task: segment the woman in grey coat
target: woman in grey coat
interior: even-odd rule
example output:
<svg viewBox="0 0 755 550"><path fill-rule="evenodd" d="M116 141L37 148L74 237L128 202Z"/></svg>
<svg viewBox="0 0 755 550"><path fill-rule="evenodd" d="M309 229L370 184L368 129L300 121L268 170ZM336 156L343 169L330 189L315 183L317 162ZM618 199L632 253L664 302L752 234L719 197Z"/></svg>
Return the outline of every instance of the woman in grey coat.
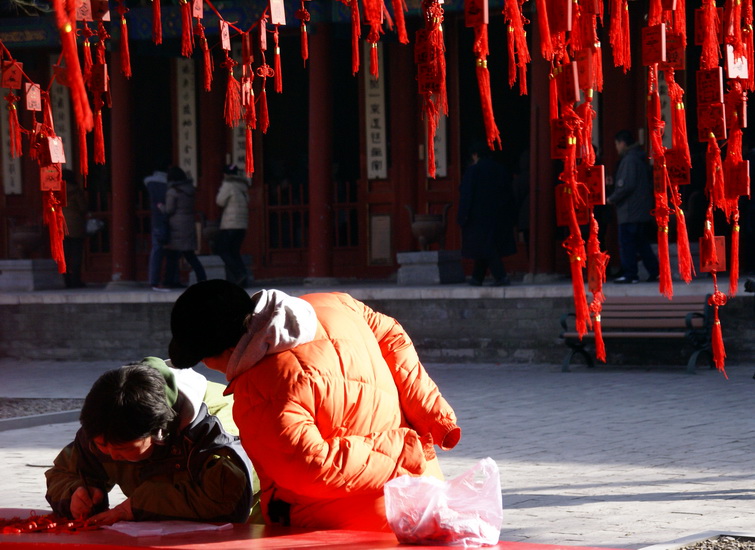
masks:
<svg viewBox="0 0 755 550"><path fill-rule="evenodd" d="M192 181L181 168L174 166L167 171L168 188L164 210L169 219L170 237L167 247L169 251L166 266L166 281L177 281L178 262L182 254L195 272L197 281L203 281L207 279L205 271L194 251L197 247L197 239L195 221L195 189Z"/></svg>

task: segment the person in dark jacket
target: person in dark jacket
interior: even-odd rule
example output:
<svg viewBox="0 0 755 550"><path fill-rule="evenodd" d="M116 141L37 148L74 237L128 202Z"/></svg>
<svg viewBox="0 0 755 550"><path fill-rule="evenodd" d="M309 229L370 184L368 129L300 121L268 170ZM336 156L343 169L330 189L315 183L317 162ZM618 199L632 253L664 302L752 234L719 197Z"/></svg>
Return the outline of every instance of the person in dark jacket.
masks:
<svg viewBox="0 0 755 550"><path fill-rule="evenodd" d="M653 218L651 213L654 207L653 185L645 153L640 145L634 142L632 134L629 130L622 130L615 135L615 143L620 159L614 180L614 190L606 200L607 204L615 205L618 225L619 249L623 275L613 281L619 284L630 284L639 282L637 256L639 254L648 273L648 281L657 281L659 274L659 261L651 247L648 235Z"/></svg>
<svg viewBox="0 0 755 550"><path fill-rule="evenodd" d="M89 518L93 523L110 524L115 522L177 519L203 521L246 522L254 505L253 471L251 463L240 444L237 428L232 418L233 398L223 396L224 385L211 382L194 370L173 370L161 359L149 356L140 362L106 372L93 385L86 398L80 414L81 426L72 442L59 453L52 468L46 471L47 499L55 513L77 519ZM109 509L108 492L117 484L127 498L119 504Z"/></svg>
<svg viewBox="0 0 755 550"><path fill-rule="evenodd" d="M181 256L185 258L194 271L198 282L207 279L206 273L201 263L194 252L197 247L197 237L195 221L195 189L192 181L180 167L173 166L168 169L167 177L168 187L164 212L168 215L170 236L168 246L171 251L167 258L165 279L170 282L178 280L178 263ZM181 286L173 283L173 287Z"/></svg>
<svg viewBox="0 0 755 550"><path fill-rule="evenodd" d="M161 277L163 260L166 256L164 248L168 243L169 237L169 231L168 218L164 211L167 191L167 172L157 170L143 180L149 196L151 215L151 247L148 271L149 283L154 291L169 291L171 285L178 281L169 281Z"/></svg>
<svg viewBox="0 0 755 550"><path fill-rule="evenodd" d="M462 230L462 257L475 260L470 285L481 286L489 269L494 279L493 286L506 286L511 284L501 257L516 254L516 243L513 229L517 216L516 200L510 175L504 167L490 157L490 151L486 144L481 142L471 147L472 164L468 167L463 176L460 188L460 201L458 215L458 222Z"/></svg>
<svg viewBox="0 0 755 550"><path fill-rule="evenodd" d="M81 279L81 272L83 261L86 233L86 219L88 207L85 193L76 180L73 171L66 169L61 172L66 185L67 204L62 208L64 217L66 222L67 232L64 237L63 244L66 267L66 271L64 275L64 280L66 288L80 288L86 286Z"/></svg>

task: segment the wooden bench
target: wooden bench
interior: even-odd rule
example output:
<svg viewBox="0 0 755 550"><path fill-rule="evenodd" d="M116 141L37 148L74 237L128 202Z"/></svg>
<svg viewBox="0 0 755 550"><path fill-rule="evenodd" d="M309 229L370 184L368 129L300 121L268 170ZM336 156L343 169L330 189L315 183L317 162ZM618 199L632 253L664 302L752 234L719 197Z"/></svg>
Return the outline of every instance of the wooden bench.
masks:
<svg viewBox="0 0 755 550"><path fill-rule="evenodd" d="M661 296L644 297L640 296L608 297L602 305L601 319L602 335L606 345L606 354L610 353L610 339L673 340L686 340L692 345L693 351L687 364L687 371L694 374L699 355L704 352L708 354L710 364L712 367L711 338L711 330L713 319L713 307L708 304L708 296L676 296L671 300ZM560 321L562 328L561 337L569 349L562 366L562 372L569 372L569 366L575 354L581 354L585 359L588 367L594 367L594 360L585 348L587 343L594 340L594 334L591 329L580 339L574 327L575 314L570 312L563 314Z"/></svg>

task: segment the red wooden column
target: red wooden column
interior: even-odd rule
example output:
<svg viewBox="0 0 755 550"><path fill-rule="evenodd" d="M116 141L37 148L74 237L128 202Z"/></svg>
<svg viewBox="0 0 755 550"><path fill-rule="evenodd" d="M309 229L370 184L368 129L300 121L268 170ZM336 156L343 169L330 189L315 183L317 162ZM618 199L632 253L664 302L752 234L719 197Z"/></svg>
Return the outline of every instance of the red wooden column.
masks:
<svg viewBox="0 0 755 550"><path fill-rule="evenodd" d="M134 224L135 191L133 170L132 131L132 105L131 83L120 73L120 51L114 51L112 55L110 77L112 106L110 138L111 142L109 163L111 168L112 212L111 248L112 256L112 265L111 282L135 281L134 242L135 229Z"/></svg>
<svg viewBox="0 0 755 550"><path fill-rule="evenodd" d="M555 205L555 187L557 175L554 171L550 151L549 94L549 78L550 64L543 59L538 50L532 53L530 92L531 96L530 133L530 214L531 235L529 246L529 273L556 273L555 255L561 252L562 248L556 240ZM539 44L539 39L537 25L532 25L530 31L535 33L532 44Z"/></svg>
<svg viewBox="0 0 755 550"><path fill-rule="evenodd" d="M333 152L332 146L333 118L331 83L332 62L330 55L332 41L330 24L318 24L309 35L309 128L308 151L309 175L309 260L307 273L309 277L329 277L332 272L331 266L332 250L332 174Z"/></svg>

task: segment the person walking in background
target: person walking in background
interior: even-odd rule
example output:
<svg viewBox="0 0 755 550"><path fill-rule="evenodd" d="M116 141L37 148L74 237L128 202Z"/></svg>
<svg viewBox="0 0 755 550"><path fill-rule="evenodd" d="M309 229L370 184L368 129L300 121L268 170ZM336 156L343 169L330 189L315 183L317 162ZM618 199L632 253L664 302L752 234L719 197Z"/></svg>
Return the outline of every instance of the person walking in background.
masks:
<svg viewBox="0 0 755 550"><path fill-rule="evenodd" d="M170 290L170 285L178 281L168 281L164 277L161 281L162 266L165 255L164 247L168 244L169 234L168 216L164 211L167 189L167 172L157 170L143 180L149 196L151 215L151 247L148 270L149 283L154 291L165 291Z"/></svg>
<svg viewBox="0 0 755 550"><path fill-rule="evenodd" d="M501 257L516 254L516 242L513 229L517 218L517 205L510 175L507 169L490 157L491 151L485 143L479 141L470 148L472 162L464 173L460 187L460 199L458 215L458 221L462 231L462 257L474 260L473 272L469 283L474 286L481 286L489 269L494 279L493 286L508 286L510 281Z"/></svg>
<svg viewBox="0 0 755 550"><path fill-rule="evenodd" d="M81 288L86 286L81 279L81 271L82 267L86 234L86 218L88 207L85 193L76 180L74 172L65 168L62 172L62 178L65 183L67 203L62 209L67 228L63 241L63 245L66 268L64 276L64 283L67 288Z"/></svg>
<svg viewBox="0 0 755 550"><path fill-rule="evenodd" d="M215 237L215 251L224 262L226 270L226 279L245 288L253 279L249 274L241 256L241 247L247 231L249 215L248 206L248 195L249 179L239 173L237 165L230 165L224 168L224 177L216 197L216 203L222 210L221 219L219 229Z"/></svg>
<svg viewBox="0 0 755 550"><path fill-rule="evenodd" d="M639 282L637 256L639 254L648 273L648 281L657 281L659 274L659 261L651 247L648 235L653 218L651 212L654 207L653 185L645 153L640 145L634 142L632 134L629 130L620 130L615 137L615 146L620 158L614 181L614 189L605 203L615 205L618 225L619 249L623 275L613 281L618 284L631 284Z"/></svg>
<svg viewBox="0 0 755 550"><path fill-rule="evenodd" d="M198 282L207 279L204 268L194 252L197 247L197 237L195 219L195 189L192 181L179 166L171 166L167 173L168 188L166 194L166 200L164 212L168 217L170 235L168 245L165 280L169 282L171 288L179 288L183 287L178 281L178 265L181 255L185 258L194 271Z"/></svg>

